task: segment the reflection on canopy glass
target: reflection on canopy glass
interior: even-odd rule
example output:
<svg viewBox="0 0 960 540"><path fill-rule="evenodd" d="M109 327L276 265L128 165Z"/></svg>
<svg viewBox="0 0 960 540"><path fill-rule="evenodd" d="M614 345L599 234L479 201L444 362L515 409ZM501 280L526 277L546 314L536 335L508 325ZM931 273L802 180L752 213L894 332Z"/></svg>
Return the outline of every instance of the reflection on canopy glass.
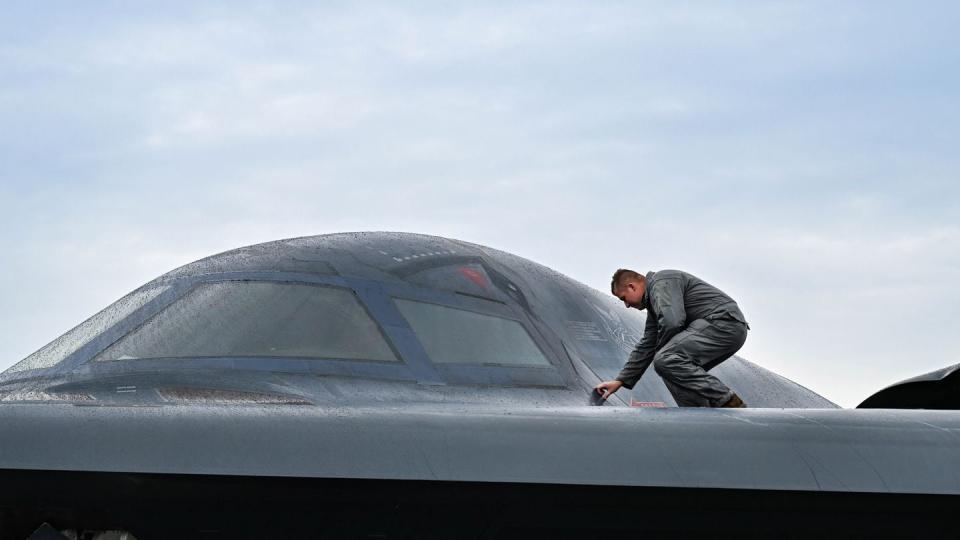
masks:
<svg viewBox="0 0 960 540"><path fill-rule="evenodd" d="M353 293L347 290L302 284L266 282L231 281L199 285L137 330L105 350L96 360L101 361L146 358L227 357L289 357L369 360L394 362L398 360L374 322L365 311Z"/></svg>
<svg viewBox="0 0 960 540"><path fill-rule="evenodd" d="M520 323L513 320L432 304L401 299L394 299L398 308L410 324L431 359L439 363L460 363L502 365L523 365L546 366L550 364Z"/></svg>

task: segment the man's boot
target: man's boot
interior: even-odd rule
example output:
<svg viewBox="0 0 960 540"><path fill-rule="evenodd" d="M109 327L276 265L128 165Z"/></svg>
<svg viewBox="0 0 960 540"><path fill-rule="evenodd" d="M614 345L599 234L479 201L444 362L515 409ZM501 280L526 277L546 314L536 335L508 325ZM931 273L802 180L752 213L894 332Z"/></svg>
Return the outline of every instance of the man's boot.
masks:
<svg viewBox="0 0 960 540"><path fill-rule="evenodd" d="M747 407L744 401L735 393L734 393L730 399L720 407L727 408L745 408Z"/></svg>

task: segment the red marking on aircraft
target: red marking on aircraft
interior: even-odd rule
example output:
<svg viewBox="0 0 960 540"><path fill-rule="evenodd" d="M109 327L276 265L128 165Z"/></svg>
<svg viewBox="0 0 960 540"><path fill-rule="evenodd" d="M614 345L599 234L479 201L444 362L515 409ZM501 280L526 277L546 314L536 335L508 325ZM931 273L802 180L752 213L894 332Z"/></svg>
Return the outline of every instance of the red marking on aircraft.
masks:
<svg viewBox="0 0 960 540"><path fill-rule="evenodd" d="M631 407L648 408L665 408L666 404L663 402L652 402L636 401L631 399L630 405Z"/></svg>
<svg viewBox="0 0 960 540"><path fill-rule="evenodd" d="M482 288L486 289L488 287L488 283L486 277L481 273L471 268L467 267L459 267L459 272L469 279Z"/></svg>

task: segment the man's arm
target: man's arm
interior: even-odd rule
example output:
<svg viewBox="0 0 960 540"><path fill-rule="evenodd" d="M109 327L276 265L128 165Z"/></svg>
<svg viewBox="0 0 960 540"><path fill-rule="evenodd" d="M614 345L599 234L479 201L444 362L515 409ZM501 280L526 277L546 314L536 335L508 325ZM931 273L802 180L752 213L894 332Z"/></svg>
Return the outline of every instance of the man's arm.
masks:
<svg viewBox="0 0 960 540"><path fill-rule="evenodd" d="M652 306L657 315L658 330L655 350L659 350L675 335L686 327L686 317L682 285L680 279L663 279L655 282L649 294Z"/></svg>
<svg viewBox="0 0 960 540"><path fill-rule="evenodd" d="M648 311L643 337L630 354L628 360L616 378L619 381L628 389L632 389L642 376L653 360L655 349L657 342L658 324L656 319Z"/></svg>

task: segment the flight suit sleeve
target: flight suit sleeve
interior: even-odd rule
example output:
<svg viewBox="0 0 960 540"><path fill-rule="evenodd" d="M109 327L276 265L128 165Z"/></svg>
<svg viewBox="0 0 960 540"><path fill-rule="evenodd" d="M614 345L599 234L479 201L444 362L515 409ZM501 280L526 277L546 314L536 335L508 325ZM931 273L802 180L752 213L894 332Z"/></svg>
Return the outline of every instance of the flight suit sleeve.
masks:
<svg viewBox="0 0 960 540"><path fill-rule="evenodd" d="M655 317L648 313L645 326L643 337L637 344L629 356L628 360L616 378L618 381L622 382L624 387L632 389L642 376L653 360L657 338L658 324Z"/></svg>
<svg viewBox="0 0 960 540"><path fill-rule="evenodd" d="M658 331L655 350L659 350L674 336L686 327L686 315L682 285L680 279L664 279L654 283L650 295L650 301L657 315Z"/></svg>

